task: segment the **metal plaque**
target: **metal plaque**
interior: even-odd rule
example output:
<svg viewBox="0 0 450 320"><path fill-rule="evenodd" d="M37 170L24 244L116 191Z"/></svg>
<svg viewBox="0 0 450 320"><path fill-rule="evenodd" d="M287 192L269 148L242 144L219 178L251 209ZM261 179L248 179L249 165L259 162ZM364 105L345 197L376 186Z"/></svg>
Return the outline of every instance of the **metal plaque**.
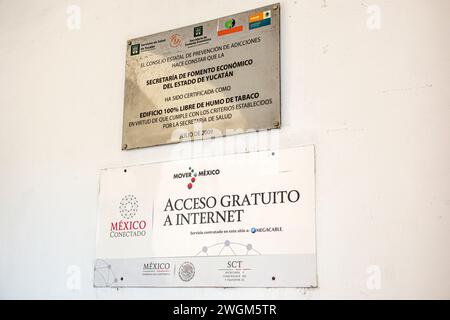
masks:
<svg viewBox="0 0 450 320"><path fill-rule="evenodd" d="M131 149L149 146L203 139L280 127L280 86L279 29L280 7L278 3L233 15L128 41L127 49L122 149Z"/></svg>

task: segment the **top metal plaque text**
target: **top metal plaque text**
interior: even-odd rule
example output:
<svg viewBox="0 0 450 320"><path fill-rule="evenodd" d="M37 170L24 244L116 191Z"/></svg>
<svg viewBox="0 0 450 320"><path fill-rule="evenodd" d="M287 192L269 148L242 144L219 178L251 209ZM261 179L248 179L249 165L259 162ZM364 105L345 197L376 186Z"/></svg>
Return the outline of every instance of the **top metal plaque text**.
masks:
<svg viewBox="0 0 450 320"><path fill-rule="evenodd" d="M233 15L165 32L130 40L127 47L122 149L128 149L209 138L280 127L279 21L280 15L279 3Z"/></svg>

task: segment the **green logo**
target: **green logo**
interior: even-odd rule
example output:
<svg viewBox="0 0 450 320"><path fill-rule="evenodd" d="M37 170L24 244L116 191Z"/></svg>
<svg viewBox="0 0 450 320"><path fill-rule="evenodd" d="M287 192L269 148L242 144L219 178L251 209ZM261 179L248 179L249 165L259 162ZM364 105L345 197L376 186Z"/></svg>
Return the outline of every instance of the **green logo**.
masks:
<svg viewBox="0 0 450 320"><path fill-rule="evenodd" d="M131 45L131 56L136 55L138 55L140 52L140 44L133 44L135 45Z"/></svg>
<svg viewBox="0 0 450 320"><path fill-rule="evenodd" d="M194 27L194 37L202 36L203 34L203 26L196 26L198 27Z"/></svg>
<svg viewBox="0 0 450 320"><path fill-rule="evenodd" d="M224 26L226 29L230 29L234 27L236 23L234 19L230 19L226 21L225 20Z"/></svg>

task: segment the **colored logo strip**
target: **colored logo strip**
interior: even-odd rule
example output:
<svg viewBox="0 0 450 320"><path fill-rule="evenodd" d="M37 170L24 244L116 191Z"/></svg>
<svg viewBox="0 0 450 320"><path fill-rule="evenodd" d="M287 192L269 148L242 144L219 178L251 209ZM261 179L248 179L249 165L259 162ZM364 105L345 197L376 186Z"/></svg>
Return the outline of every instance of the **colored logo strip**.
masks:
<svg viewBox="0 0 450 320"><path fill-rule="evenodd" d="M232 28L220 30L217 33L218 36L221 36L233 33L242 31L243 30L243 26L242 25L240 26L236 26Z"/></svg>
<svg viewBox="0 0 450 320"><path fill-rule="evenodd" d="M250 30L265 26L272 24L271 23L271 18L267 18L259 21L249 23L249 28Z"/></svg>
<svg viewBox="0 0 450 320"><path fill-rule="evenodd" d="M259 13L249 16L249 23L258 21L263 20L263 12L259 12Z"/></svg>

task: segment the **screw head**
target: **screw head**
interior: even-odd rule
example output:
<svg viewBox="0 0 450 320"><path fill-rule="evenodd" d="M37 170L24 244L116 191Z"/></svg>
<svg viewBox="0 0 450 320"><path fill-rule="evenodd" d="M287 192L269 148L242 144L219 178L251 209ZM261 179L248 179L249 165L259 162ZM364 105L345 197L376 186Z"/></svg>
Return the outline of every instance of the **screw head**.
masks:
<svg viewBox="0 0 450 320"><path fill-rule="evenodd" d="M127 147L127 144L124 144L122 149L124 150L127 149L128 145Z"/></svg>
<svg viewBox="0 0 450 320"><path fill-rule="evenodd" d="M127 42L129 46L130 45L133 43L130 41Z"/></svg>
<svg viewBox="0 0 450 320"><path fill-rule="evenodd" d="M279 121L275 121L274 123L274 127L279 127L280 126L280 122Z"/></svg>

